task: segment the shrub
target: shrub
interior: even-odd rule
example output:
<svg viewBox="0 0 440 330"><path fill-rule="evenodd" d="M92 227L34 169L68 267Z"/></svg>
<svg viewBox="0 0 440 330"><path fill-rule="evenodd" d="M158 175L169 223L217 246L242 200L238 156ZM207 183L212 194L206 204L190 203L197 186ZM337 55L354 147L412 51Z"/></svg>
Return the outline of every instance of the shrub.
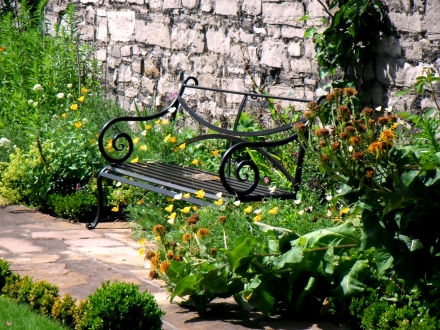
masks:
<svg viewBox="0 0 440 330"><path fill-rule="evenodd" d="M60 323L72 328L76 327L75 326L75 318L77 311L78 313L78 308L76 304L76 300L72 298L69 294L66 294L63 299L56 298L51 311L52 318Z"/></svg>
<svg viewBox="0 0 440 330"><path fill-rule="evenodd" d="M80 310L77 316L77 329L146 329L161 329L161 318L164 313L158 306L153 296L147 292L139 293L139 286L129 283L116 281L111 284L108 280L96 292L88 297L88 299L80 304Z"/></svg>
<svg viewBox="0 0 440 330"><path fill-rule="evenodd" d="M10 263L5 260L1 258L0 259L0 292L1 294L1 289L5 286L6 282L6 278L12 275L12 273L10 270Z"/></svg>
<svg viewBox="0 0 440 330"><path fill-rule="evenodd" d="M36 310L39 314L44 315L50 315L54 304L57 298L59 298L58 287L51 284L45 281L41 281L34 284L33 285L29 293L29 304L32 309Z"/></svg>
<svg viewBox="0 0 440 330"><path fill-rule="evenodd" d="M71 219L78 219L88 215L92 212L92 208L96 206L97 200L95 196L87 192L79 191L79 192L72 194L64 196L60 194L54 194L48 197L48 202L49 208L51 208L57 216L64 218Z"/></svg>
<svg viewBox="0 0 440 330"><path fill-rule="evenodd" d="M18 274L12 274L6 278L6 283L2 290L5 294L19 303L29 304L30 292L32 290L33 284L32 278L27 276L22 277Z"/></svg>

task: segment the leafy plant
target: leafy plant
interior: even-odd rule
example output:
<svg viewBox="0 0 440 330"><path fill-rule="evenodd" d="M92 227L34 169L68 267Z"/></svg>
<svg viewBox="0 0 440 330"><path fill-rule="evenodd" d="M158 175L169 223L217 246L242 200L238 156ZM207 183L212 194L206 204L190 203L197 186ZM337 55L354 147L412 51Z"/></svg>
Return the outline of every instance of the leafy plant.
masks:
<svg viewBox="0 0 440 330"><path fill-rule="evenodd" d="M85 217L90 216L94 208L97 204L97 200L95 196L86 191L79 191L69 195L64 196L59 194L54 194L49 196L47 202L50 208L52 208L55 214L60 217L67 219L71 219L76 220L81 217Z"/></svg>
<svg viewBox="0 0 440 330"><path fill-rule="evenodd" d="M164 313L158 306L153 296L147 292L139 293L139 286L129 283L120 282L116 280L111 285L109 281L103 283L101 287L85 301L80 307L79 317L76 324L77 329L145 329L146 326L150 329L161 329L162 322L161 319Z"/></svg>
<svg viewBox="0 0 440 330"><path fill-rule="evenodd" d="M10 263L5 260L2 258L0 258L0 289L1 289L5 286L6 282L6 278L12 275L12 273L10 269Z"/></svg>
<svg viewBox="0 0 440 330"><path fill-rule="evenodd" d="M62 298L56 298L51 311L52 318L62 324L67 326L71 328L75 328L75 318L78 312L78 308L76 302L76 300L72 298L68 293Z"/></svg>

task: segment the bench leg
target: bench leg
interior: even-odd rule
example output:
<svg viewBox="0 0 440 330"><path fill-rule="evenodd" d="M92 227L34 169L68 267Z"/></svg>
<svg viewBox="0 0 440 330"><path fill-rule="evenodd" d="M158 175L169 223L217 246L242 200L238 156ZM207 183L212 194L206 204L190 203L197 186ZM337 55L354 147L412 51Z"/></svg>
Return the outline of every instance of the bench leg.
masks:
<svg viewBox="0 0 440 330"><path fill-rule="evenodd" d="M97 178L97 183L98 199L97 212L93 222L85 224L88 229L94 229L97 225L99 221L103 207L103 195L102 182L103 178L100 172Z"/></svg>

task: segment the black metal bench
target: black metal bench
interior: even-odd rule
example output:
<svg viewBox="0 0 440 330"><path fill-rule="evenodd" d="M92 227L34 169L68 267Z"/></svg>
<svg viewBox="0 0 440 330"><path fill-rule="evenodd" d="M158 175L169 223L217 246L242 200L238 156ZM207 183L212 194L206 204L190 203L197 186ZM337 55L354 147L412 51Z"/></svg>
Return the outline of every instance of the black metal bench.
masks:
<svg viewBox="0 0 440 330"><path fill-rule="evenodd" d="M117 117L107 122L101 130L99 137L99 148L103 157L111 163L100 171L97 177L98 205L97 213L93 222L87 224L88 229L92 229L96 227L100 219L103 207L103 196L102 179L114 180L172 197L180 193L194 193L202 188L205 193L204 200L192 197L185 200L191 203L203 206L212 204L208 200L214 201L219 199L216 194L221 192L223 197L240 200L241 202L258 201L271 197L282 199L295 199L301 179L305 151L299 143L296 166L296 172L293 177L265 148L281 146L294 141L298 143L297 134L293 131L294 123L286 124L276 128L250 132L243 132L237 131L240 116L244 110L249 98L254 100L258 98L298 102L312 102L310 100L262 94L251 92L242 92L198 86L198 80L193 77L189 77L182 83L178 94L163 111L144 117ZM177 113L176 109L185 113L192 118L199 124L215 133L206 133L184 141L188 144L209 139L222 139L230 142L230 147L222 157L218 173L212 173L189 167L160 162L152 163L126 163L133 151L133 141L128 133L122 132L113 135L112 145L115 150L121 151L128 150L121 158L114 158L106 151L104 135L117 122L136 122L157 119L171 113L171 120L175 120ZM202 90L217 93L224 93L242 95L243 97L239 106L233 127L229 129L215 126L200 116L190 107L185 99L185 91L190 89ZM234 165L232 156L237 150L246 148L255 150L264 156L276 170L280 171L291 183L292 191L277 189L273 191L262 182L257 165L250 160L243 160ZM260 137L266 137L281 132L289 132L288 136L276 141L253 142L246 139ZM253 173L251 181L248 176L239 172L244 168L250 168ZM127 143L127 148L119 142L121 139ZM299 120L307 126L307 119ZM231 176L231 168L234 168L234 177Z"/></svg>

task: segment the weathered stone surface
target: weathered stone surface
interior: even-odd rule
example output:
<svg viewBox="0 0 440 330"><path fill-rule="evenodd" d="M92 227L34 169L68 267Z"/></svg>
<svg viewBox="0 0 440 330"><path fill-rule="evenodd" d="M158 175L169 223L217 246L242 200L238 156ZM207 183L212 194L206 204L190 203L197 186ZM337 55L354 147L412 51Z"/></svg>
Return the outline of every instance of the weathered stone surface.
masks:
<svg viewBox="0 0 440 330"><path fill-rule="evenodd" d="M297 57L301 56L301 43L296 43L292 42L289 46L288 48L288 52L290 56L293 56Z"/></svg>
<svg viewBox="0 0 440 330"><path fill-rule="evenodd" d="M284 2L279 4L277 3L271 3L263 2L263 22L270 24L282 24L294 26L298 25L298 19L304 15L304 8L300 2Z"/></svg>
<svg viewBox="0 0 440 330"><path fill-rule="evenodd" d="M74 230L65 230L61 232L57 231L46 231L40 232L40 231L32 233L32 239L45 240L52 240L50 239L59 240L73 239L86 238L95 238L100 236L97 233L93 232L86 232L82 230L78 229Z"/></svg>
<svg viewBox="0 0 440 330"><path fill-rule="evenodd" d="M129 98L133 98L137 96L139 91L135 88L133 87L129 87L125 89L125 97Z"/></svg>
<svg viewBox="0 0 440 330"><path fill-rule="evenodd" d="M440 2L437 0L426 0L426 10L424 18L425 20L427 32L428 36L436 34L439 35L440 33L439 12L440 14Z"/></svg>
<svg viewBox="0 0 440 330"><path fill-rule="evenodd" d="M208 50L218 53L229 54L231 50L230 40L229 36L226 36L225 31L222 29L216 31L210 28L207 32L206 36L207 40L207 46Z"/></svg>
<svg viewBox="0 0 440 330"><path fill-rule="evenodd" d="M192 70L192 66L190 60L189 62L188 56L184 53L176 53L178 54L173 54L171 57L170 66L175 70L181 69L182 70L187 71L191 71Z"/></svg>
<svg viewBox="0 0 440 330"><path fill-rule="evenodd" d="M204 35L200 30L189 29L188 24L179 24L176 28L172 29L171 36L171 49L176 50L186 50L190 53L203 53L205 44L205 40Z"/></svg>
<svg viewBox="0 0 440 330"><path fill-rule="evenodd" d="M164 0L163 5L163 9L178 9L182 8L182 0Z"/></svg>
<svg viewBox="0 0 440 330"><path fill-rule="evenodd" d="M110 56L118 58L121 57L121 50L119 46L118 45L114 45L110 47L110 54L109 54Z"/></svg>
<svg viewBox="0 0 440 330"><path fill-rule="evenodd" d="M142 91L146 92L150 94L153 94L154 91L156 86L156 80L150 79L146 77L142 77L141 80L141 85Z"/></svg>
<svg viewBox="0 0 440 330"><path fill-rule="evenodd" d="M389 12L389 17L392 23L396 28L397 30L402 31L411 32L415 32L417 33L422 32L421 19L421 15L417 13L410 16L407 15L402 13L397 13L391 12L390 14Z"/></svg>
<svg viewBox="0 0 440 330"><path fill-rule="evenodd" d="M85 21L88 25L89 24L93 25L95 22L95 17L96 13L94 8L91 6L89 6L86 8Z"/></svg>
<svg viewBox="0 0 440 330"><path fill-rule="evenodd" d="M197 7L198 7L199 3L199 0L182 0L182 6L189 9L193 9Z"/></svg>
<svg viewBox="0 0 440 330"><path fill-rule="evenodd" d="M144 74L148 76L157 77L159 76L160 72L156 65L155 64L152 60L145 60L144 63Z"/></svg>
<svg viewBox="0 0 440 330"><path fill-rule="evenodd" d="M0 241L0 247L2 247L13 253L18 253L31 252L42 251L42 248L33 244L33 243L28 241L28 240L9 237L5 238L1 238L3 239Z"/></svg>
<svg viewBox="0 0 440 330"><path fill-rule="evenodd" d="M128 3L132 4L143 5L145 2L145 0L127 0Z"/></svg>
<svg viewBox="0 0 440 330"><path fill-rule="evenodd" d="M238 37L239 41L249 44L252 44L254 41L254 35L250 33L246 33L244 30L240 29L238 33Z"/></svg>
<svg viewBox="0 0 440 330"><path fill-rule="evenodd" d="M97 18L97 22L96 39L103 42L107 42L108 40L108 24L107 19L105 16L103 17L99 15Z"/></svg>
<svg viewBox="0 0 440 330"><path fill-rule="evenodd" d="M262 11L262 1L260 0L243 0L242 7L243 12L245 12L250 15L260 15Z"/></svg>
<svg viewBox="0 0 440 330"><path fill-rule="evenodd" d="M107 11L108 24L108 28L112 41L117 41L126 42L132 40L135 30L135 13L132 11Z"/></svg>
<svg viewBox="0 0 440 330"><path fill-rule="evenodd" d="M238 8L237 5L237 0L216 0L215 9L215 13L219 15L237 15Z"/></svg>
<svg viewBox="0 0 440 330"><path fill-rule="evenodd" d="M310 60L306 59L295 59L290 62L292 71L298 73L311 73L312 71L312 65Z"/></svg>
<svg viewBox="0 0 440 330"><path fill-rule="evenodd" d="M218 57L215 53L211 55L204 55L196 57L192 57L191 60L193 61L194 67L194 72L204 74L208 73L212 74L216 71L218 62Z"/></svg>
<svg viewBox="0 0 440 330"><path fill-rule="evenodd" d="M328 17L328 15L325 11L322 5L316 0L312 0L311 2L307 4L307 11L309 11L309 14L311 18L324 17Z"/></svg>
<svg viewBox="0 0 440 330"><path fill-rule="evenodd" d="M150 10L151 9L161 9L163 8L164 0L148 0Z"/></svg>
<svg viewBox="0 0 440 330"><path fill-rule="evenodd" d="M286 26L282 26L281 33L283 38L302 38L304 37L305 29L301 28L297 28Z"/></svg>
<svg viewBox="0 0 440 330"><path fill-rule="evenodd" d="M244 81L241 79L222 79L221 82L221 88L224 89L228 89L238 91L244 91ZM227 94L226 97L226 102L229 103L237 103L241 102L243 96L231 94Z"/></svg>
<svg viewBox="0 0 440 330"><path fill-rule="evenodd" d="M202 12L211 12L213 8L213 0L201 0L201 8Z"/></svg>
<svg viewBox="0 0 440 330"><path fill-rule="evenodd" d="M123 65L119 68L118 82L130 82L131 80L132 75L131 66L127 66Z"/></svg>
<svg viewBox="0 0 440 330"><path fill-rule="evenodd" d="M398 57L401 55L400 38L397 38L392 36L388 36L382 35L378 42L377 49L378 54L383 55L394 57Z"/></svg>
<svg viewBox="0 0 440 330"><path fill-rule="evenodd" d="M172 78L167 74L159 78L157 92L158 90L159 95L167 96L171 94L176 93L177 90L178 92L178 86L177 82L172 81Z"/></svg>
<svg viewBox="0 0 440 330"><path fill-rule="evenodd" d="M136 74L141 74L141 61L139 59L135 59L134 61L133 59L132 66L132 72Z"/></svg>
<svg viewBox="0 0 440 330"><path fill-rule="evenodd" d="M82 25L80 28L80 34L81 32L80 38L81 40L86 41L92 41L94 40L95 30L94 26L90 25Z"/></svg>
<svg viewBox="0 0 440 330"><path fill-rule="evenodd" d="M122 62L122 60L121 58L107 57L107 64L108 68L113 69L117 68Z"/></svg>
<svg viewBox="0 0 440 330"><path fill-rule="evenodd" d="M394 59L390 58L378 57L376 64L376 75L378 79L381 83L388 84L394 84L398 86L405 86L409 87L413 85L415 81L416 77L422 75L423 64L420 64L415 67L406 62L402 59Z"/></svg>
<svg viewBox="0 0 440 330"><path fill-rule="evenodd" d="M268 25L268 36L273 37L271 38L277 39L281 37L281 30L279 26L277 25Z"/></svg>
<svg viewBox="0 0 440 330"><path fill-rule="evenodd" d="M137 20L135 26L135 37L136 41L159 46L166 48L170 48L170 34L169 27L162 23L153 22L146 25L144 21Z"/></svg>
<svg viewBox="0 0 440 330"><path fill-rule="evenodd" d="M262 54L261 63L267 65L271 67L284 68L289 69L289 64L286 55L286 46L283 42L267 40L263 42L262 47Z"/></svg>
<svg viewBox="0 0 440 330"><path fill-rule="evenodd" d="M120 51L121 55L122 56L124 57L131 56L131 47L130 45L126 45L126 46L121 47Z"/></svg>

